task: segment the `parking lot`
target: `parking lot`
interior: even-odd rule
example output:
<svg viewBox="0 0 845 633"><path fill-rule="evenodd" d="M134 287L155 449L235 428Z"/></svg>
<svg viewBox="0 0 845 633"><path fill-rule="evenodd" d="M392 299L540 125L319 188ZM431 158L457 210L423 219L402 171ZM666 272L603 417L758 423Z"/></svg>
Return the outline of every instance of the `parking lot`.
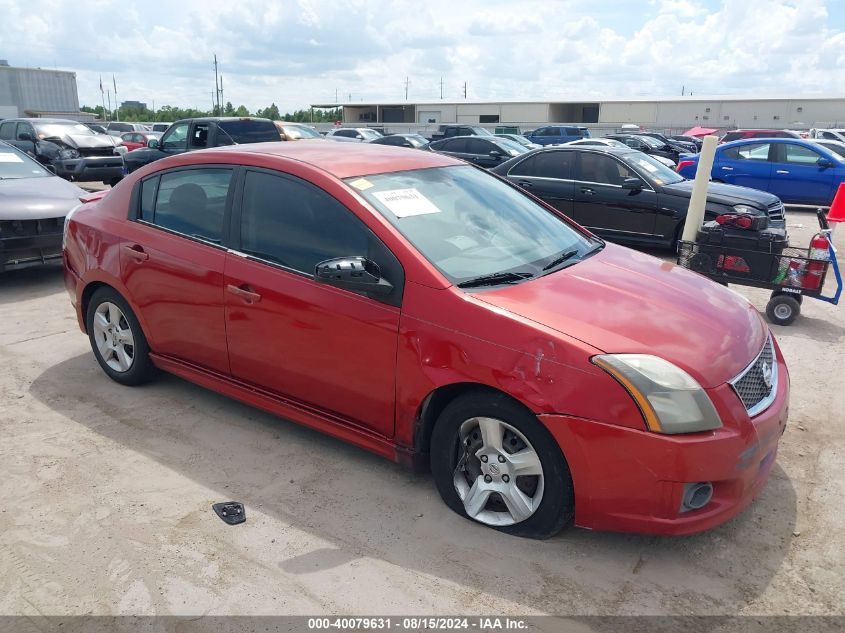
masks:
<svg viewBox="0 0 845 633"><path fill-rule="evenodd" d="M462 519L443 505L428 474L412 474L374 455L258 411L169 375L141 388L123 388L103 375L78 327L57 266L0 275L0 407L4 440L0 446L5 476L0 483L0 611L21 614L304 614L326 612L354 614L463 613L538 614L836 614L845 591L845 520L839 506L845 490L845 386L840 354L845 338L845 310L807 299L799 320L789 328L773 328L789 364L792 381L790 420L770 482L751 508L718 529L691 537L665 538L596 533L573 528L548 541L519 540ZM234 527L223 524L210 509L212 503L235 499L246 504L247 522ZM815 217L807 212L789 212L787 221L793 242L805 243L815 230ZM768 292L737 288L763 310Z"/></svg>

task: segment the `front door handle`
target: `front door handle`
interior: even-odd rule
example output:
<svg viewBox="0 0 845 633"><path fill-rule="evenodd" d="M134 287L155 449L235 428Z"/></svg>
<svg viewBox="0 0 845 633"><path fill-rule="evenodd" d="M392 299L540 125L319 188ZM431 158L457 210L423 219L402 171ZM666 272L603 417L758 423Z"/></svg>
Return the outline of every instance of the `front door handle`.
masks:
<svg viewBox="0 0 845 633"><path fill-rule="evenodd" d="M733 171L733 168L728 166L724 166L720 168L725 171Z"/></svg>
<svg viewBox="0 0 845 633"><path fill-rule="evenodd" d="M249 286L244 285L240 286L229 284L227 287L227 291L240 298L245 302L249 304L258 303L261 299L261 295L249 289Z"/></svg>
<svg viewBox="0 0 845 633"><path fill-rule="evenodd" d="M776 170L776 173L779 174L787 174L787 176L790 172L786 170Z"/></svg>
<svg viewBox="0 0 845 633"><path fill-rule="evenodd" d="M533 186L531 182L530 182L522 180L516 182L521 187L526 188L530 188Z"/></svg>
<svg viewBox="0 0 845 633"><path fill-rule="evenodd" d="M137 245L125 245L122 247L125 254L129 256L139 263L145 261L149 260L149 254L145 252L141 246L136 244Z"/></svg>
<svg viewBox="0 0 845 633"><path fill-rule="evenodd" d="M595 190L585 187L580 188L581 193L582 193L586 195L590 195L590 196L595 194Z"/></svg>

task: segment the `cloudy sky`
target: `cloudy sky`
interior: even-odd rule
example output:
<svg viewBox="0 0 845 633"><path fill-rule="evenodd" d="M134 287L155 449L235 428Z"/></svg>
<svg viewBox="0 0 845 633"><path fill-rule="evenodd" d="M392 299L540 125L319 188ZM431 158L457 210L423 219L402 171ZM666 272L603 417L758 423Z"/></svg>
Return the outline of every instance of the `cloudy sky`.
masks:
<svg viewBox="0 0 845 633"><path fill-rule="evenodd" d="M209 108L214 87L213 54L217 53L224 84L224 99L254 110L275 101L282 112L333 101L404 101L406 76L410 79L409 100L438 100L442 78L444 99L462 98L465 81L469 99L600 98L680 95L681 89L701 95L845 94L845 0L461 0L374 1L360 0L241 0L220 5L203 0L124 2L74 0L0 0L4 25L0 34L0 56L14 65L74 70L77 74L81 105L100 104L99 77L107 84L116 76L120 99L134 99L150 103Z"/></svg>

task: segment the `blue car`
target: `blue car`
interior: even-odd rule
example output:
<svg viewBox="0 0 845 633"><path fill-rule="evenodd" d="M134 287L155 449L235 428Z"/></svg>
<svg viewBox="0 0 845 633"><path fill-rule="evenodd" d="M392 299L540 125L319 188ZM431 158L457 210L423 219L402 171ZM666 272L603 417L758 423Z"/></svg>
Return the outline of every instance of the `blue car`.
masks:
<svg viewBox="0 0 845 633"><path fill-rule="evenodd" d="M784 203L825 206L830 206L840 183L845 182L845 158L815 142L789 138L754 138L722 144L717 148L711 176L713 181L749 187L769 192L779 197ZM677 170L685 178L693 178L696 173L699 155L681 154Z"/></svg>
<svg viewBox="0 0 845 633"><path fill-rule="evenodd" d="M590 132L588 128L580 126L570 125L550 125L535 130L525 136L533 143L545 146L559 144L590 137Z"/></svg>

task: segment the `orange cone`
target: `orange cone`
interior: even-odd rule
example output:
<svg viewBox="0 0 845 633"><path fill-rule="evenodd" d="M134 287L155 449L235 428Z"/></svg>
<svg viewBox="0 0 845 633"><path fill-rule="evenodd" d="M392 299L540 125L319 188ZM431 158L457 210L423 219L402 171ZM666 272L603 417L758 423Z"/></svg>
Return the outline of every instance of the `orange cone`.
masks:
<svg viewBox="0 0 845 633"><path fill-rule="evenodd" d="M827 219L828 223L845 222L845 182L839 184L839 187L827 215Z"/></svg>

